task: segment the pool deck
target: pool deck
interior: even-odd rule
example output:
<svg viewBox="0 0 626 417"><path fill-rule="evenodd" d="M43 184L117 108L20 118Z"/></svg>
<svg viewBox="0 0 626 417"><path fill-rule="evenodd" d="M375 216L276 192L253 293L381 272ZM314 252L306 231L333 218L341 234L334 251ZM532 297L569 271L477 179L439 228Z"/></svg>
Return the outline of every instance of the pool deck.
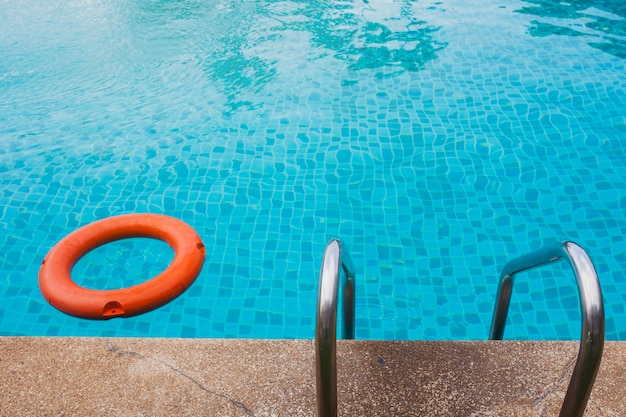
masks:
<svg viewBox="0 0 626 417"><path fill-rule="evenodd" d="M0 337L0 416L280 416L316 416L314 349L313 340L179 339ZM338 409L341 416L558 416L578 350L578 342L384 341L339 341L338 346ZM584 416L625 416L626 409L626 342L606 342L600 371Z"/></svg>

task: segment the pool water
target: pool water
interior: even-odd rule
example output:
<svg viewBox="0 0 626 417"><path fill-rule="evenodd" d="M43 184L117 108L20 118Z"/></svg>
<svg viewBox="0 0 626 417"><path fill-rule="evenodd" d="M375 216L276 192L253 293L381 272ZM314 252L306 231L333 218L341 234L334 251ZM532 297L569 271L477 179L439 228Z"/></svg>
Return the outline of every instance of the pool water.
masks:
<svg viewBox="0 0 626 417"><path fill-rule="evenodd" d="M341 237L353 257L357 275L356 336L362 339L487 339L500 269L508 260L560 240L573 240L586 249L597 267L605 299L607 340L626 340L626 8L621 0L564 2L488 0L473 4L463 1L153 1L0 1L0 299L0 335L313 338L319 267L327 240ZM67 316L51 307L38 292L37 274L43 258L55 243L78 227L112 215L138 212L163 213L185 221L199 233L207 248L206 263L197 281L178 299L154 311L134 318L92 321ZM571 269L563 263L518 275L505 338L536 339L577 339L580 335L580 316L576 286ZM77 283L92 288L118 288L141 282L163 270L174 256L170 247L159 241L131 239L106 245L83 258L72 272Z"/></svg>

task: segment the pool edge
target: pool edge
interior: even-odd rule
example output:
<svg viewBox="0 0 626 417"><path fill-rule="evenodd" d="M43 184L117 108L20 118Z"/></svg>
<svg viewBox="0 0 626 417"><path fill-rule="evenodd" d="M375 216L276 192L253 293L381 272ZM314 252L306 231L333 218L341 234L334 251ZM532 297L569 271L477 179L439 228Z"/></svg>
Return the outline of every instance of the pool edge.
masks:
<svg viewBox="0 0 626 417"><path fill-rule="evenodd" d="M3 409L0 415L163 416L175 415L240 416L316 416L314 353L313 340L199 339L33 337L0 337L0 375L2 382ZM338 342L338 415L397 416L525 416L558 415L578 349L578 342L534 341L356 341ZM626 342L606 342L601 367L584 416L626 415L623 387L626 383Z"/></svg>

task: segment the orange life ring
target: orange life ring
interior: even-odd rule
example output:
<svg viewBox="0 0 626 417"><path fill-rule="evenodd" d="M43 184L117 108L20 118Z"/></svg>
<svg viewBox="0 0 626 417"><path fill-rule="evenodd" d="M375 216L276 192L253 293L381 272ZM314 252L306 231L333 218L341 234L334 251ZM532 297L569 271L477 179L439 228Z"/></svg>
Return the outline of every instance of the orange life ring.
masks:
<svg viewBox="0 0 626 417"><path fill-rule="evenodd" d="M120 316L132 316L152 310L174 299L186 290L193 282L201 271L205 256L205 248L198 234L184 222L168 216L153 214L127 214L96 221L71 233L56 244L45 257L39 273L39 285L44 298L57 309L73 316L95 319L107 319ZM174 259L165 271L145 282L131 287L112 290L93 290L78 286L72 281L71 272L74 265L88 252L107 243L122 239L143 237L159 239L169 244L175 252Z"/></svg>

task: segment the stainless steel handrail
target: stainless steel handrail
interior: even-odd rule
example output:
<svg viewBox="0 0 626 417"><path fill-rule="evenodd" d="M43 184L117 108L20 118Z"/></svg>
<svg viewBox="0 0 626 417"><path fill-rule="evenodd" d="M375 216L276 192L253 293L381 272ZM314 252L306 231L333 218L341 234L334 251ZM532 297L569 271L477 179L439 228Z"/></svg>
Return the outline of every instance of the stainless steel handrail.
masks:
<svg viewBox="0 0 626 417"><path fill-rule="evenodd" d="M574 271L576 277L581 304L582 326L582 332L578 356L562 406L559 417L582 417L584 412L600 365L604 343L605 326L603 300L597 273L591 260L585 251L576 243L565 241L541 249L513 260L506 264L501 274L489 339L494 340L501 340L503 336L515 275L520 272L555 262L563 258L567 260Z"/></svg>
<svg viewBox="0 0 626 417"><path fill-rule="evenodd" d="M315 347L316 359L317 404L319 417L337 417L337 379L336 356L336 337L338 298L338 293L343 290L343 339L354 339L355 321L355 296L354 269L352 261L342 242L338 239L333 239L328 242L324 254L319 279L319 288L316 321Z"/></svg>

